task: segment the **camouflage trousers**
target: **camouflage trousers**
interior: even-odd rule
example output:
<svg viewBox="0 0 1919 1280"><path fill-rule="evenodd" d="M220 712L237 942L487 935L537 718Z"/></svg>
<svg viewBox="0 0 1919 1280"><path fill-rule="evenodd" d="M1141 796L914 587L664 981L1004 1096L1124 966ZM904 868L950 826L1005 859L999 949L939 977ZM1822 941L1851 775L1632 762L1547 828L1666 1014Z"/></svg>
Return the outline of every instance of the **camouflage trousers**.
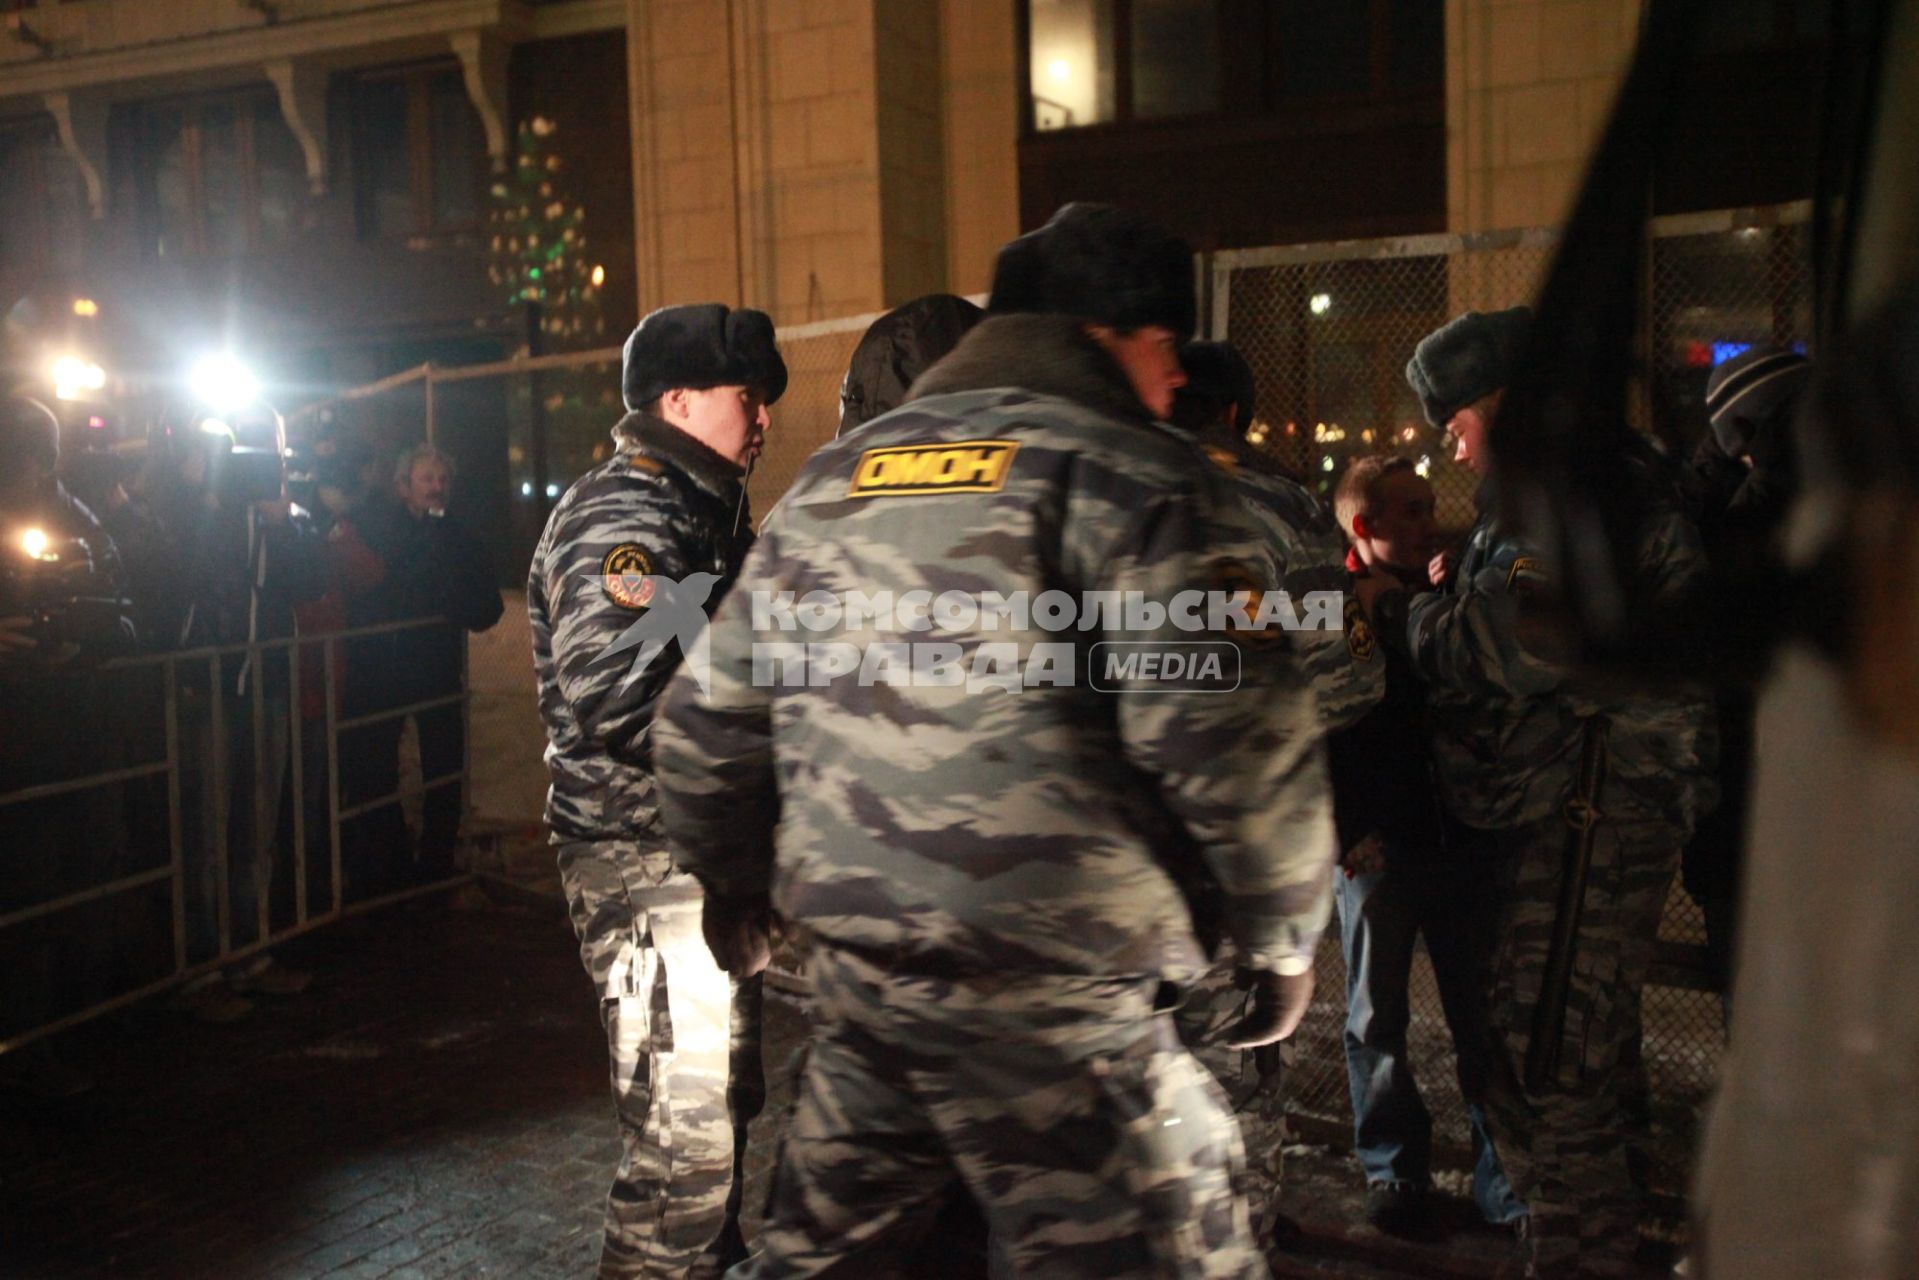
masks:
<svg viewBox="0 0 1919 1280"><path fill-rule="evenodd" d="M714 962L701 933L702 893L696 881L672 870L665 851L612 841L561 845L558 860L584 965L599 994L623 1150L607 1202L600 1277L682 1277L701 1253L730 1239L737 1246L747 1125L764 1104L765 1084L760 1052L760 980L734 984Z"/></svg>
<svg viewBox="0 0 1919 1280"><path fill-rule="evenodd" d="M1238 1129L1213 1078L1181 1047L1169 1015L1154 1009L1157 980L1049 977L943 980L892 977L841 950L821 948L809 964L820 1018L776 1175L772 1213L755 1258L730 1274L750 1280L795 1277L866 1278L925 1274L931 1261L911 1251L959 1185L979 1203L992 1233L993 1274L1038 1277L1265 1277L1268 1270L1255 1245L1241 1188L1244 1165Z"/></svg>
<svg viewBox="0 0 1919 1280"><path fill-rule="evenodd" d="M1649 977L1661 916L1688 832L1684 824L1664 820L1608 818L1595 827L1592 858L1567 1002L1558 1076L1547 1089L1531 1090L1524 1083L1524 1065L1553 930L1569 828L1557 817L1491 835L1505 872L1491 994L1492 1072L1486 1100L1489 1127L1514 1189L1529 1211L1522 1244L1534 1274L1544 1277L1631 1276L1643 1199L1629 1168L1629 1150L1648 1139L1643 1065L1638 1056L1642 990Z"/></svg>

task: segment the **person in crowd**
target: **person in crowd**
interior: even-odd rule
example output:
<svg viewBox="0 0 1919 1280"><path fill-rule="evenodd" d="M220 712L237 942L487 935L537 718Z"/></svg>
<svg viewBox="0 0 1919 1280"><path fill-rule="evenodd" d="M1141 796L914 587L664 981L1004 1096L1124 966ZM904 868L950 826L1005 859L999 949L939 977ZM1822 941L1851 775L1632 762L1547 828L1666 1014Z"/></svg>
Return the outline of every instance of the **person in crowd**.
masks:
<svg viewBox="0 0 1919 1280"><path fill-rule="evenodd" d="M1450 828L1435 789L1425 732L1422 688L1401 651L1385 648L1385 698L1355 723L1333 730L1328 745L1341 858L1335 894L1347 973L1345 1047L1354 1119L1354 1147L1368 1184L1367 1218L1386 1233L1419 1239L1431 1236L1432 1121L1414 1076L1407 1043L1415 940L1423 934L1455 1050L1460 1086L1472 1124L1474 1201L1487 1222L1504 1225L1523 1215L1486 1132L1482 1102L1487 1074L1485 988L1496 909L1495 865L1468 833ZM1347 564L1356 578L1378 576L1412 591L1431 591L1427 568L1441 546L1433 487L1404 456L1364 455L1349 464L1334 494L1335 515L1352 543Z"/></svg>
<svg viewBox="0 0 1919 1280"><path fill-rule="evenodd" d="M855 348L841 386L838 435L843 435L903 404L914 381L955 347L961 338L984 316L981 308L966 299L950 294L931 294L909 301L883 315L868 328Z"/></svg>
<svg viewBox="0 0 1919 1280"><path fill-rule="evenodd" d="M1229 342L1193 341L1184 345L1180 357L1188 379L1176 395L1172 424L1192 435L1208 458L1230 477L1231 486L1269 537L1284 589L1303 606L1313 592L1339 596L1339 625L1299 630L1292 635L1316 695L1322 722L1329 729L1352 723L1378 703L1384 691L1384 663L1376 657L1369 624L1349 591L1351 579L1344 542L1332 512L1313 494L1245 438L1257 412L1255 379L1243 356Z"/></svg>
<svg viewBox="0 0 1919 1280"><path fill-rule="evenodd" d="M59 425L49 409L26 396L0 397L0 561L0 656L15 667L63 665L81 658L98 661L133 649L136 634L125 596L126 586L117 547L94 513L61 483Z"/></svg>
<svg viewBox="0 0 1919 1280"><path fill-rule="evenodd" d="M153 510L166 536L171 563L162 576L179 603L180 624L168 647L224 649L217 659L179 663L183 848L186 856L188 960L194 964L261 941L275 913L276 848L290 752L290 665L288 648L249 648L295 634L294 608L325 591L324 548L309 518L286 495L284 422L270 406L258 403L223 418L204 418L180 436L153 494ZM268 950L188 983L175 997L176 1007L206 1021L230 1022L252 1011L246 995L288 996L305 991L310 975L281 967ZM226 879L221 879L216 834L224 820L226 831Z"/></svg>
<svg viewBox="0 0 1919 1280"><path fill-rule="evenodd" d="M359 534L358 519L368 493L367 475L373 468L373 449L354 437L329 432L314 443L312 517L324 545L325 592L295 610L300 634L323 636L345 630L350 624L349 602L378 588L385 575L384 563ZM330 685L336 721L347 714L346 644L338 639L303 645L300 652L299 685L306 860L309 910L331 909L335 899L331 878L331 792L337 783L328 765L327 691ZM350 863L367 845L342 840L343 877L364 885L376 869ZM350 752L341 761L351 764Z"/></svg>
<svg viewBox="0 0 1919 1280"><path fill-rule="evenodd" d="M1048 634L1036 616L984 630L943 623L910 635L977 658L989 639L1023 664L1015 686L984 691L809 673L801 683L756 679L755 644L793 641L756 606L783 591L1056 593L1085 602L1106 591L1164 601L1179 590L1273 585L1274 568L1215 469L1164 428L1195 314L1189 249L1145 220L1106 206L1072 205L1000 252L988 316L915 385L909 403L816 452L772 517L709 633L710 663L675 677L654 727L653 758L673 859L704 885L706 938L731 972L765 964L770 911L806 936L818 1025L778 1170L770 1221L742 1277L911 1273L901 1256L960 1184L985 1208L999 1262L1022 1275L1267 1274L1235 1176L1242 1159L1237 1127L1216 1081L1181 1047L1169 1009L1209 962L1192 925L1200 901L1235 947L1252 1006L1227 1039L1248 1048L1289 1035L1308 1002L1313 949L1327 913L1331 837L1320 739L1311 698L1282 645L1249 626L1211 631L1245 659L1240 691L1162 689L1125 676L1111 693L1044 675ZM1194 638L1177 628L1123 630L1111 617L1101 638L1174 643ZM873 637L843 617L802 637L824 645Z"/></svg>
<svg viewBox="0 0 1919 1280"><path fill-rule="evenodd" d="M708 304L664 308L645 317L623 347L622 390L628 413L614 426L615 456L583 475L559 500L535 549L527 591L551 784L546 815L585 968L600 996L623 1152L607 1201L600 1277L718 1275L746 1253L739 1222L747 1125L765 1102L759 1039L760 981L749 975L730 983L701 936L701 886L671 864L660 819L653 766L653 714L662 690L690 638L731 585L753 540L744 482L788 379L770 320L763 312Z"/></svg>
<svg viewBox="0 0 1919 1280"><path fill-rule="evenodd" d="M1529 1207L1519 1234L1527 1266L1542 1277L1631 1274L1641 1213L1628 1150L1643 1137L1643 1069L1636 1062L1641 1003L1668 891L1694 821L1715 799L1716 738L1710 701L1685 693L1590 685L1525 639L1528 601L1553 587L1552 563L1502 520L1484 491L1480 518L1442 589L1426 592L1382 573L1355 584L1385 646L1396 651L1426 687L1430 743L1448 814L1503 865L1490 1010L1488 1124L1517 1196ZM1491 468L1494 417L1529 337L1529 310L1464 314L1419 342L1406 372L1430 422L1449 431L1458 461L1484 476ZM1636 568L1675 600L1697 582L1706 561L1697 532L1648 466L1641 468L1648 520ZM1564 871L1583 857L1590 869L1583 883L1565 886L1579 904L1562 1021L1557 1029L1536 1017L1555 940Z"/></svg>
<svg viewBox="0 0 1919 1280"><path fill-rule="evenodd" d="M379 586L347 597L348 619L354 627L432 619L436 622L354 640L349 645L348 702L356 715L391 711L437 700L453 700L413 712L423 785L418 855L407 875L404 820L397 802L370 812L356 832L357 866L366 879L348 887L360 898L397 888L408 879L425 882L451 874L465 805L465 718L461 704L467 632L485 632L503 616L504 602L485 550L455 515L450 515L456 469L452 456L428 442L405 452L395 465L392 494L365 505L352 527L384 567ZM399 750L406 716L393 714L351 733L349 794L357 805L397 793L400 779Z"/></svg>
<svg viewBox="0 0 1919 1280"><path fill-rule="evenodd" d="M92 513L61 484L59 424L47 407L25 396L0 396L0 703L6 727L0 733L0 795L41 784L63 782L125 763L125 738L111 728L112 709L92 665L132 650L136 635L116 548ZM0 805L0 914L21 910L111 880L126 869L117 788ZM89 907L14 926L0 935L0 1038L25 1032L101 997L113 953L112 937L100 928L112 914ZM0 1088L39 1098L74 1096L94 1086L93 1074L43 1040L0 1058Z"/></svg>
<svg viewBox="0 0 1919 1280"><path fill-rule="evenodd" d="M1283 589L1302 605L1316 593L1327 593L1340 603L1330 614L1339 624L1292 632L1288 638L1314 692L1322 729L1349 724L1377 704L1384 690L1384 661L1377 654L1366 618L1350 595L1345 543L1329 510L1270 457L1249 443L1245 434L1257 417L1257 388L1251 367L1231 343L1194 340L1183 346L1180 359L1188 381L1177 391L1170 423L1191 437L1228 479L1228 485L1264 534ZM1243 1000L1226 965L1195 984L1178 1016L1183 1039L1226 1081L1246 1054L1223 1057L1215 1040ZM1275 1044L1250 1055L1259 1085L1237 1103L1241 1114L1258 1113L1273 1134L1283 1133L1285 1101L1281 1049ZM1280 1153L1258 1153L1275 1167Z"/></svg>
<svg viewBox="0 0 1919 1280"><path fill-rule="evenodd" d="M1692 463L1698 521L1709 559L1718 572L1755 594L1767 592L1783 579L1783 530L1790 505L1800 486L1791 423L1812 372L1811 361L1797 352L1763 344L1718 365L1707 380L1706 405L1710 429ZM1719 690L1718 709L1721 737L1720 804L1701 819L1682 860L1682 881L1703 914L1709 960L1722 989L1730 995L1754 749L1755 704L1750 685L1729 682Z"/></svg>

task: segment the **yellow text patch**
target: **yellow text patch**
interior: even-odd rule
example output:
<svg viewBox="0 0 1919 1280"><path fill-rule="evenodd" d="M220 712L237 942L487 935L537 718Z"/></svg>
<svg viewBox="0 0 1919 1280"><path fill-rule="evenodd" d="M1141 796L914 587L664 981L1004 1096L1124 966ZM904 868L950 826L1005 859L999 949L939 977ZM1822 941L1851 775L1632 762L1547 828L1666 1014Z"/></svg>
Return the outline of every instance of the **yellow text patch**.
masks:
<svg viewBox="0 0 1919 1280"><path fill-rule="evenodd" d="M976 440L933 445L904 446L870 449L860 455L847 496L870 497L992 492L1002 489L1019 444L1002 440Z"/></svg>

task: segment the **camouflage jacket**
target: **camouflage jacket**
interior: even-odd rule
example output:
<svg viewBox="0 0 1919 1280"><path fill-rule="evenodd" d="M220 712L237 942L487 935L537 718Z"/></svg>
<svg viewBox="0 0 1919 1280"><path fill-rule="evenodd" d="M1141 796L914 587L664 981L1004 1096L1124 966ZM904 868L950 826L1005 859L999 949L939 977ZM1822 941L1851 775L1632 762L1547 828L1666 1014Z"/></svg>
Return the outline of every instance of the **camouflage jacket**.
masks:
<svg viewBox="0 0 1919 1280"><path fill-rule="evenodd" d="M1587 721L1603 716L1608 727L1608 774L1598 807L1607 815L1690 823L1716 801L1717 728L1711 700L1701 692L1639 690L1580 675L1521 644L1521 617L1527 595L1551 588L1551 567L1543 555L1486 513L1473 528L1454 572L1441 591L1382 596L1375 614L1389 643L1403 645L1427 690L1428 720L1442 798L1453 815L1470 826L1494 830L1536 821L1561 810L1571 793ZM1699 536L1675 502L1655 502L1639 552L1639 570L1660 598L1672 598L1694 584L1706 566Z"/></svg>
<svg viewBox="0 0 1919 1280"><path fill-rule="evenodd" d="M1310 699L1283 638L1226 630L1244 671L1237 693L1171 691L1136 678L1099 693L1085 677L1091 646L1104 640L1221 642L1172 628L1047 631L1034 615L992 627L955 620L900 634L844 618L797 636L755 603L785 592L1066 593L1138 591L1152 600L1221 582L1276 580L1259 538L1190 442L1148 421L1114 361L1071 321L1042 315L989 319L914 387L914 400L815 453L774 512L712 629L710 694L684 671L665 695L655 742L662 807L675 860L721 894L771 893L778 913L827 946L875 959L899 975L1156 975L1189 979L1206 964L1188 904L1203 891L1247 963L1287 972L1306 967L1326 916L1332 843L1322 747ZM1023 687L939 687L849 677L790 685L754 657L793 640L861 643L868 658L890 641L939 642L974 676L990 646L1011 654L1028 681ZM1068 684L1031 682L1040 646L1070 643ZM968 461L945 472L933 464L944 456Z"/></svg>
<svg viewBox="0 0 1919 1280"><path fill-rule="evenodd" d="M654 588L640 579L649 574L682 582L692 575L713 575L703 606L709 613L732 582L753 540L738 469L673 425L632 413L614 431L621 444L612 458L583 475L556 504L533 556L527 591L541 715L550 741L544 755L551 781L545 814L554 841L631 839L657 826L657 811L648 757L650 724L656 702L680 655L671 648L632 679L635 652L605 653L645 613Z"/></svg>
<svg viewBox="0 0 1919 1280"><path fill-rule="evenodd" d="M1200 436L1201 449L1232 478L1233 488L1270 540L1281 571L1281 586L1296 599L1304 600L1309 593L1338 593L1337 627L1307 629L1294 634L1300 661L1314 690L1322 724L1328 731L1354 724L1382 700L1385 692L1385 664L1368 619L1351 591L1352 576L1346 566L1346 542L1332 513L1309 490L1284 474L1249 445L1223 429Z"/></svg>

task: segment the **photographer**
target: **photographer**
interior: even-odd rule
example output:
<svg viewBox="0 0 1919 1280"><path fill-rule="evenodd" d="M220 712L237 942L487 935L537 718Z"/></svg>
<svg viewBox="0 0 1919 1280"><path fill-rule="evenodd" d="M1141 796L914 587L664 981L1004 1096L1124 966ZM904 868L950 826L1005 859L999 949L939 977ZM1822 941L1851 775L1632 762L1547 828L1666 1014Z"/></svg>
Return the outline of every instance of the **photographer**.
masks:
<svg viewBox="0 0 1919 1280"><path fill-rule="evenodd" d="M295 606L325 591L324 549L307 515L285 497L285 430L278 413L259 404L223 419L204 418L182 435L154 503L169 538L173 560L166 586L185 605L174 641L181 648L241 646L293 635ZM219 951L220 895L228 893L229 945L239 948L257 939L274 868L273 845L285 788L289 741L289 663L286 648L223 653L218 661L181 664L182 785L188 882L189 960L205 960ZM249 1012L249 1003L220 989L217 973L184 990L183 1009L208 1021L230 1021ZM287 972L260 955L231 975L234 991L278 995L304 990L306 975ZM220 884L213 837L224 816L227 833L228 883ZM253 703L264 699L257 741Z"/></svg>

